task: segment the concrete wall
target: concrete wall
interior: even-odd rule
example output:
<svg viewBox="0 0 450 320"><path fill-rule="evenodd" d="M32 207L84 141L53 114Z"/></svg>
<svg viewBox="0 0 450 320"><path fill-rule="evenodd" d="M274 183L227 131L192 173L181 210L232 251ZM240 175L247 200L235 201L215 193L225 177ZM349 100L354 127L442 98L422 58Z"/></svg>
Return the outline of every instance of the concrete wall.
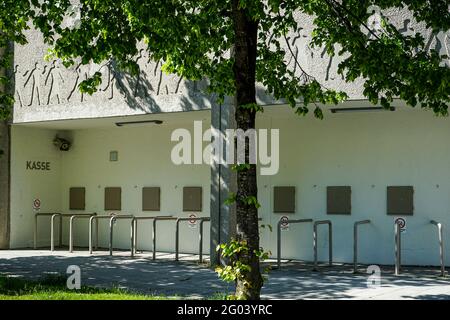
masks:
<svg viewBox="0 0 450 320"><path fill-rule="evenodd" d="M11 248L33 247L33 230L34 222L33 199L41 199L41 212L59 212L61 209L61 153L53 146L52 141L56 134L54 130L19 127L13 126L11 136L11 238L10 244ZM44 217L39 219L39 235L38 246L49 245L50 238L49 219ZM27 169L27 161L37 161L50 162L50 171L36 170Z"/></svg>
<svg viewBox="0 0 450 320"><path fill-rule="evenodd" d="M174 144L170 140L171 132L179 126L164 125L158 126L147 126L132 128L125 128L82 130L73 132L73 149L63 155L62 176L62 210L68 213L68 192L70 187L86 186L86 212L96 212L100 215L111 213L104 211L103 201L104 197L104 188L120 186L122 190L122 213L147 216L158 215L170 215L187 217L190 213L182 211L183 186L201 186L203 190L203 212L196 212L197 216L209 216L209 183L210 173L208 165L189 165L175 166L170 160L170 152ZM142 212L142 188L147 186L157 186L161 188L161 212ZM164 251L174 250L174 221L158 222L158 249ZM198 228L192 229L185 222L181 227L180 251L197 252ZM115 246L126 249L130 247L130 222L126 220L117 221L115 232ZM139 248L151 249L151 221L141 221L139 225ZM79 221L77 229L81 231L76 233L75 245L87 246L87 222ZM100 246L107 247L108 242L108 223L104 220L100 224ZM109 162L109 153L112 149L119 152L119 162ZM209 251L209 224L205 224L205 252ZM189 129L193 124L179 124Z"/></svg>
<svg viewBox="0 0 450 320"><path fill-rule="evenodd" d="M16 100L14 116L15 123L62 119L89 118L206 109L211 108L215 98L204 93L205 82L194 83L183 80L176 76L162 73L160 63L148 62L148 54L143 50L135 59L141 67L141 74L137 77L131 77L118 71L114 64L75 66L69 69L64 68L59 61L46 62L42 59L48 50L43 44L42 37L35 31L31 30L26 33L30 43L24 46L16 45L14 63L15 85L15 96ZM361 78L352 83L345 83L341 76L337 74L337 67L343 57L329 57L323 48L312 48L309 44L313 27L313 17L297 14L296 17L299 22L299 30L287 35L291 53L286 43L281 43L287 53L286 60L290 69L300 75L300 70L296 64L296 58L305 71L327 87L346 91L352 99L363 99ZM421 23L416 23L407 10L389 10L384 13L401 33L408 35L420 32L425 37L427 48L436 50L442 54L450 55L450 35L444 33L434 34ZM99 70L103 76L103 83L99 91L92 96L80 94L76 87L82 80ZM281 103L266 94L263 86L258 85L257 97L260 104L268 104Z"/></svg>
<svg viewBox="0 0 450 320"><path fill-rule="evenodd" d="M280 170L276 176L259 176L259 200L262 205L260 213L264 220L275 227L281 215L273 213L273 186L296 186L296 213L288 216L293 219L310 218L315 220L332 219L334 231L334 256L336 261L352 262L353 223L358 220L371 219L373 224L361 226L359 255L362 262L392 264L394 260L394 217L386 215L386 186L414 185L414 216L406 217L407 229L403 236L403 264L439 264L438 247L436 227L430 224L430 218L444 223L444 241L450 240L448 229L450 206L450 173L448 166L450 159L450 147L447 140L450 135L449 118L437 118L430 112L405 110L393 112L335 114L327 114L324 121L288 116L271 116L269 111L262 115L258 123L261 128L280 128ZM283 232L283 257L312 260L312 225L291 225L288 231ZM326 186L352 186L352 215L326 215ZM319 234L319 258L326 261L328 252L328 234L325 226L321 226ZM276 232L263 231L262 245L276 255ZM450 251L447 245L446 254L448 258Z"/></svg>

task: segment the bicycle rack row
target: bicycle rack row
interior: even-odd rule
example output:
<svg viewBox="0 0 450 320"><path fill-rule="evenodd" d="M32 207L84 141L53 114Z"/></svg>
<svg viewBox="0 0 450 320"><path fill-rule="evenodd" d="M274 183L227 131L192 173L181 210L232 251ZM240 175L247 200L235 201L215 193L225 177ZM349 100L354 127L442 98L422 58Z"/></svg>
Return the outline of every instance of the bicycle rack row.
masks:
<svg viewBox="0 0 450 320"><path fill-rule="evenodd" d="M131 219L131 249L130 247L131 256L134 257L137 250L138 236L137 232L138 228L138 221L143 220L152 220L152 259L156 260L157 221L164 221L171 220L176 221L176 230L175 234L176 240L176 261L178 261L179 252L178 248L179 238L179 223L182 221L200 221L199 232L199 257L200 263L203 259L203 226L204 222L211 221L209 217L182 218L170 216L144 216L122 215L113 215L109 216L92 216L89 223L89 252L93 254L93 222L99 219L109 219L109 254L113 256L113 237L114 223L119 219ZM96 238L96 249L98 246L98 229L97 227Z"/></svg>
<svg viewBox="0 0 450 320"><path fill-rule="evenodd" d="M99 227L98 220L109 219L109 254L113 256L113 247L114 225L117 220L131 220L131 256L134 257L137 246L137 231L138 221L143 220L153 220L152 229L152 259L156 260L156 241L157 221L166 220L176 220L176 230L175 235L176 251L175 258L178 262L179 252L179 224L184 221L200 221L199 226L199 262L203 261L203 230L204 223L210 221L210 217L200 217L182 218L170 216L141 216L113 214L100 216L95 213L85 213L63 214L59 212L35 212L34 235L34 249L37 249L38 229L38 217L51 217L50 227L51 239L50 250L54 251L55 245L54 241L55 235L55 219L59 218L59 236L58 245L62 247L62 218L69 218L70 222L69 227L69 252L73 253L73 238L74 221L78 218L89 218L89 253L92 254L94 250L98 248L98 229ZM94 221L95 223L95 247L94 244Z"/></svg>
<svg viewBox="0 0 450 320"><path fill-rule="evenodd" d="M62 218L70 218L69 227L69 251L73 253L73 226L75 218L89 218L97 215L94 213L84 213L68 214L64 214L57 212L50 213L40 212L35 213L34 228L34 243L33 248L37 250L38 226L38 218L44 216L51 216L51 225L50 229L51 236L50 243L50 251L54 251L54 241L55 219L59 217L59 246L62 246Z"/></svg>
<svg viewBox="0 0 450 320"><path fill-rule="evenodd" d="M329 266L332 266L332 224L330 220L321 220L313 222L313 240L314 262L314 266L313 270L317 270L318 265L317 242L317 230L318 226L324 224L328 225L329 237ZM395 275L399 275L401 270L401 225L399 220L394 223L395 253ZM360 225L371 224L371 220L362 220L354 222L353 243L353 272L357 274L358 264L358 230ZM279 221L277 227L277 265L279 269L281 266L281 225L284 223L294 224L305 223L312 223L314 219L298 219L296 220L291 220ZM437 227L438 234L441 276L445 276L444 250L443 237L443 228L441 223L432 220L429 222Z"/></svg>
<svg viewBox="0 0 450 320"><path fill-rule="evenodd" d="M171 220L176 221L175 236L175 260L179 261L179 226L182 221L200 221L199 228L199 261L202 262L203 254L203 223L210 221L209 217L184 218L169 216L141 216L112 214L112 215L99 216L95 213L63 214L59 212L39 212L35 214L34 227L34 249L37 249L38 227L38 217L51 217L51 228L50 250L54 252L55 228L55 220L59 217L59 246L62 246L62 218L70 218L69 231L69 252L73 252L73 228L75 219L80 218L89 218L89 253L93 254L93 228L94 220L96 225L95 240L95 248L98 249L98 219L109 219L109 253L113 256L113 235L114 223L120 219L131 219L131 254L132 258L136 254L137 246L137 228L139 220L152 220L152 259L156 260L157 221ZM332 242L332 222L328 220L313 221L313 219L299 219L295 220L279 221L277 227L277 266L281 268L281 227L282 223L296 224L303 223L313 223L313 234L314 270L318 269L318 255L317 232L318 226L324 224L328 225L329 239L329 266L332 266L333 249ZM394 223L395 255L395 275L399 275L401 270L401 225L399 220ZM372 220L363 220L354 222L353 247L353 270L356 274L358 266L358 229L360 225L366 224L370 224ZM437 227L438 235L439 249L441 272L441 276L445 275L444 249L443 238L443 227L441 223L432 220L429 222ZM261 221L261 217L257 220Z"/></svg>

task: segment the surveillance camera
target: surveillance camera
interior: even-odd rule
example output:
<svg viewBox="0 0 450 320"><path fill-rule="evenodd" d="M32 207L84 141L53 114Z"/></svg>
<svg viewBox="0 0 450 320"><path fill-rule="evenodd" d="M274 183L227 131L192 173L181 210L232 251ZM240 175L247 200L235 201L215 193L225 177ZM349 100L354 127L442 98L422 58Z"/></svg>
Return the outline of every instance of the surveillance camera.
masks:
<svg viewBox="0 0 450 320"><path fill-rule="evenodd" d="M69 150L71 146L71 142L65 139L59 137L55 137L54 141L53 142L56 147L59 148L60 151L67 151Z"/></svg>

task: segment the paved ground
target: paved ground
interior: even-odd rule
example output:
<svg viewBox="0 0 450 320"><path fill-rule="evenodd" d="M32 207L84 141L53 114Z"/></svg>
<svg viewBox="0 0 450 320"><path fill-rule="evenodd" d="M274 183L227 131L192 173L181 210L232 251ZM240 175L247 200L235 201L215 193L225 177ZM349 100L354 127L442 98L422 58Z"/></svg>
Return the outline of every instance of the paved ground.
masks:
<svg viewBox="0 0 450 320"><path fill-rule="evenodd" d="M82 284L100 286L116 286L139 292L172 295L188 296L192 298L210 297L217 293L232 292L233 286L221 282L213 271L195 262L196 256L190 255L180 255L181 261L177 263L173 261L173 254L158 253L156 261L152 261L150 255L142 254L135 258L130 258L128 252L117 253L112 258L105 252L98 252L90 257L85 250L70 254L66 251L58 251L51 253L46 250L12 250L10 251L0 251L0 274L37 278L47 274L65 274L68 265L79 265L82 273ZM381 277L381 286L377 288L367 288L367 274L352 274L350 265L339 265L332 268L323 266L319 272L313 272L310 265L302 263L286 263L281 270L272 270L269 279L262 292L263 298L288 299L450 299L450 278L440 278L437 268L404 268L401 276L394 276L391 268L383 267Z"/></svg>

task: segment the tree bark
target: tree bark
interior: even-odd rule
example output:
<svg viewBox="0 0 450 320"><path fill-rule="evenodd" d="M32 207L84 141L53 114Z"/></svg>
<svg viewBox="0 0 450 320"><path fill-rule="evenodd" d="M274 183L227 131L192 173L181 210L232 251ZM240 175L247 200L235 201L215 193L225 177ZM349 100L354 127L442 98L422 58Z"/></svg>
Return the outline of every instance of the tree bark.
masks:
<svg viewBox="0 0 450 320"><path fill-rule="evenodd" d="M0 119L0 249L8 249L10 244L10 126L8 120ZM9 89L4 84L0 84L0 93L4 93ZM0 68L0 76L4 76L7 75L7 70ZM5 48L0 48L0 58L2 58L6 52Z"/></svg>
<svg viewBox="0 0 450 320"><path fill-rule="evenodd" d="M234 55L234 70L236 90L235 102L236 106L235 116L237 128L242 130L255 129L256 109L242 108L243 105L256 104L256 78L255 73L257 49L258 22L251 19L245 9L239 8L239 0L233 0L232 4L235 36ZM249 204L244 200L249 197L257 197L257 179L256 164L251 164L248 170L241 170L237 172L236 217L237 239L246 242L249 249L248 253L242 253L238 260L250 266L251 271L245 274L243 279L236 280L236 296L245 299L256 300L260 298L260 292L263 282L260 270L259 259L255 253L259 248L258 210L253 204ZM245 152L246 163L249 163L249 146L246 141Z"/></svg>

